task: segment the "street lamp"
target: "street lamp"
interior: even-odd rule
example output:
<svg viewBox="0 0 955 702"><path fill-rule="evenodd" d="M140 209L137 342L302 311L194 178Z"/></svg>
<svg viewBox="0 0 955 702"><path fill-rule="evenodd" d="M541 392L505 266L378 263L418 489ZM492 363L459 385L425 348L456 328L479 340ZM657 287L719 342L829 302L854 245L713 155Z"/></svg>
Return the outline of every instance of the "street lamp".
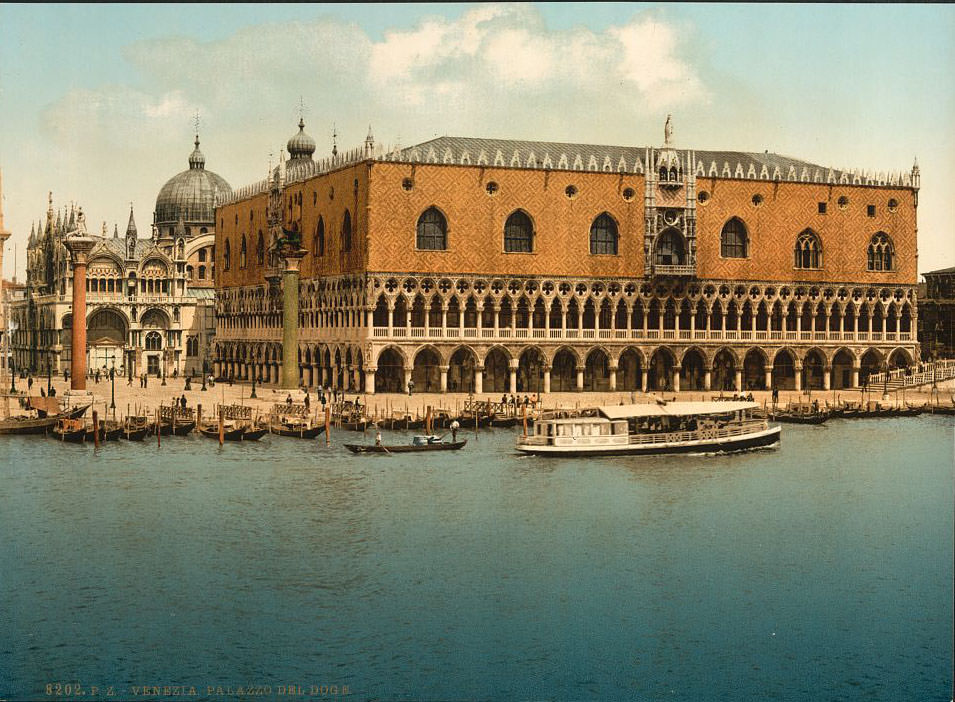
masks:
<svg viewBox="0 0 955 702"><path fill-rule="evenodd" d="M47 394L49 397L52 387L52 360L49 355L47 358L47 371L48 379Z"/></svg>
<svg viewBox="0 0 955 702"><path fill-rule="evenodd" d="M15 385L16 372L14 360L11 357L10 362L10 367L9 369L11 377L11 381L10 394L16 394L17 392Z"/></svg>
<svg viewBox="0 0 955 702"><path fill-rule="evenodd" d="M114 383L115 375L115 361L113 361L113 364L110 370L111 392L111 400L110 409L114 410L114 416L115 414L115 381Z"/></svg>

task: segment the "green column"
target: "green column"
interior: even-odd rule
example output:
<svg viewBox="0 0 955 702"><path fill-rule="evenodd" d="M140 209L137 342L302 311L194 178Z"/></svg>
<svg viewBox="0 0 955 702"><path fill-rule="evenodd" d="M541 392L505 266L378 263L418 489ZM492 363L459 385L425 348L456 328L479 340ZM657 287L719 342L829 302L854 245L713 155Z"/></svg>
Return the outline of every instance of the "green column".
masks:
<svg viewBox="0 0 955 702"><path fill-rule="evenodd" d="M303 250L284 253L285 267L283 274L283 354L281 384L282 389L293 389L299 387L298 352L299 280L299 268L302 259L307 252Z"/></svg>

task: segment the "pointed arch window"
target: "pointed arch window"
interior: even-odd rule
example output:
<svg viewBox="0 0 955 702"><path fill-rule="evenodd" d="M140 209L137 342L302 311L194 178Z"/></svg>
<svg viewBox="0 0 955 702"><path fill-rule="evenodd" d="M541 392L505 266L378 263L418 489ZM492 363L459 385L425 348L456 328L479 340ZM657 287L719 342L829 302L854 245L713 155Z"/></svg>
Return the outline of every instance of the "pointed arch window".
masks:
<svg viewBox="0 0 955 702"><path fill-rule="evenodd" d="M352 242L352 227L350 214L347 209L344 214L342 225L342 248L344 252L348 252L351 250Z"/></svg>
<svg viewBox="0 0 955 702"><path fill-rule="evenodd" d="M683 265L685 261L685 249L683 239L679 232L674 229L667 229L659 235L654 248L654 261L656 265Z"/></svg>
<svg viewBox="0 0 955 702"><path fill-rule="evenodd" d="M873 236L868 247L868 271L889 271L893 270L894 262L894 247L890 237L884 232L879 231Z"/></svg>
<svg viewBox="0 0 955 702"><path fill-rule="evenodd" d="M518 210L510 215L506 221L504 229L504 252L533 252L533 228L532 223L528 215L522 211Z"/></svg>
<svg viewBox="0 0 955 702"><path fill-rule="evenodd" d="M739 219L733 216L724 226L721 233L721 256L724 258L746 258L748 255L748 238L745 224Z"/></svg>
<svg viewBox="0 0 955 702"><path fill-rule="evenodd" d="M320 216L316 229L314 245L313 244L314 255L318 257L324 256L325 248L325 226L323 218Z"/></svg>
<svg viewBox="0 0 955 702"><path fill-rule="evenodd" d="M229 240L226 240L224 250L223 257L223 268L227 271L231 269L231 246Z"/></svg>
<svg viewBox="0 0 955 702"><path fill-rule="evenodd" d="M265 249L263 232L259 229L256 247L256 260L258 265L260 266L264 265L265 259Z"/></svg>
<svg viewBox="0 0 955 702"><path fill-rule="evenodd" d="M247 264L247 242L245 234L242 235L240 250L239 265L239 269L245 269Z"/></svg>
<svg viewBox="0 0 955 702"><path fill-rule="evenodd" d="M822 258L822 251L821 242L817 234L810 229L806 229L801 233L797 239L794 250L795 268L800 269L817 269L821 268Z"/></svg>
<svg viewBox="0 0 955 702"><path fill-rule="evenodd" d="M430 207L418 218L416 236L416 248L423 250L447 250L447 222L443 214L436 207Z"/></svg>
<svg viewBox="0 0 955 702"><path fill-rule="evenodd" d="M608 213L604 212L597 217L593 222L590 231L590 254L597 254L618 255L618 229L615 221Z"/></svg>

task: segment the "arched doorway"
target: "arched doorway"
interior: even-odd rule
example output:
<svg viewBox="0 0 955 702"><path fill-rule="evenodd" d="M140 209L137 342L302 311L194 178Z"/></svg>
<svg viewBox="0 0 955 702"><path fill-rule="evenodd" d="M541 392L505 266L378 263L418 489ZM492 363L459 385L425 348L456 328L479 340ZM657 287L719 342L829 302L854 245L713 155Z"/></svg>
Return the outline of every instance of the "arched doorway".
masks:
<svg viewBox="0 0 955 702"><path fill-rule="evenodd" d="M735 384L736 362L735 358L728 349L723 349L719 351L714 359L712 378L712 389L722 391L733 391L736 389Z"/></svg>
<svg viewBox="0 0 955 702"><path fill-rule="evenodd" d="M618 364L617 379L617 386L618 390L627 391L640 391L642 388L642 369L640 357L635 349L629 348L621 354Z"/></svg>
<svg viewBox="0 0 955 702"><path fill-rule="evenodd" d="M461 347L455 351L450 358L447 381L448 392L454 392L473 393L476 358L474 352L466 347Z"/></svg>
<svg viewBox="0 0 955 702"><path fill-rule="evenodd" d="M795 357L790 349L782 349L777 353L773 364L772 379L774 388L781 390L795 390Z"/></svg>
<svg viewBox="0 0 955 702"><path fill-rule="evenodd" d="M812 390L824 389L824 360L818 350L812 349L806 355L803 361L803 389Z"/></svg>
<svg viewBox="0 0 955 702"><path fill-rule="evenodd" d="M576 359L572 352L566 349L561 349L555 356L552 364L551 381L551 392L569 392L576 391Z"/></svg>
<svg viewBox="0 0 955 702"><path fill-rule="evenodd" d="M378 356L377 369L375 376L375 393L394 393L403 392L404 365L403 360L399 353L394 348L387 348Z"/></svg>
<svg viewBox="0 0 955 702"><path fill-rule="evenodd" d="M696 349L689 349L684 355L681 366L680 377L680 387L681 391L697 390L703 390L705 385L705 376L706 366L704 357L700 350Z"/></svg>
<svg viewBox="0 0 955 702"><path fill-rule="evenodd" d="M755 348L748 351L744 358L743 367L743 389L747 391L758 390L765 390L765 372L766 360L762 352Z"/></svg>
<svg viewBox="0 0 955 702"><path fill-rule="evenodd" d="M87 324L88 368L92 370L100 370L107 372L114 367L118 374L124 367L123 349L126 343L127 335L127 325L123 316L114 310L106 309L101 309L94 312L89 318Z"/></svg>
<svg viewBox="0 0 955 702"><path fill-rule="evenodd" d="M881 354L875 349L870 349L861 357L860 368L860 384L865 388L868 384L868 380L870 375L881 372L883 360Z"/></svg>
<svg viewBox="0 0 955 702"><path fill-rule="evenodd" d="M888 361L889 369L893 370L901 368L905 368L913 364L908 352L900 348L893 351L890 356Z"/></svg>
<svg viewBox="0 0 955 702"><path fill-rule="evenodd" d="M610 374L609 365L609 359L607 355L603 350L598 348L591 351L588 355L585 361L584 372L584 391L605 392L610 390L609 379Z"/></svg>
<svg viewBox="0 0 955 702"><path fill-rule="evenodd" d="M507 355L499 348L494 348L488 354L485 359L484 368L483 391L488 393L509 392L509 365Z"/></svg>
<svg viewBox="0 0 955 702"><path fill-rule="evenodd" d="M648 389L652 390L665 391L672 390L673 367L675 363L672 353L667 348L658 348L651 357L648 366Z"/></svg>
<svg viewBox="0 0 955 702"><path fill-rule="evenodd" d="M424 348L417 353L413 361L412 378L415 391L432 393L440 391L440 359L436 351L431 348Z"/></svg>
<svg viewBox="0 0 955 702"><path fill-rule="evenodd" d="M847 349L840 349L833 358L832 365L832 371L831 388L835 390L850 388L852 387L852 374L853 358Z"/></svg>
<svg viewBox="0 0 955 702"><path fill-rule="evenodd" d="M543 377L545 361L543 354L537 347L524 349L519 358L519 364L517 374L517 391L525 393L543 392Z"/></svg>

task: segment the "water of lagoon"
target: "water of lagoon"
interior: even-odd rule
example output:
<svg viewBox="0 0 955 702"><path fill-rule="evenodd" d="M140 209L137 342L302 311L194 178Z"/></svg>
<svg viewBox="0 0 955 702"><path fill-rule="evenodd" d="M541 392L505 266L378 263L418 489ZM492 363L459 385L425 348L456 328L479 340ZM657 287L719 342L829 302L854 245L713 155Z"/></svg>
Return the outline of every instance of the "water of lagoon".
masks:
<svg viewBox="0 0 955 702"><path fill-rule="evenodd" d="M483 431L458 453L352 456L339 443L372 439L348 432L333 435L334 446L272 436L259 443L224 445L196 436L100 447L63 445L42 437L0 437L0 700L49 699L47 684L79 683L90 701L111 685L118 699L144 699L140 686L182 685L211 700L239 699L236 688L254 684L275 699L284 685L300 686L305 700L348 687L348 699L411 700L949 700L952 690L953 624L953 419L925 417L832 422L820 427L784 426L781 448L731 456L553 459L516 456L513 431ZM385 441L407 441L407 435L385 433Z"/></svg>

